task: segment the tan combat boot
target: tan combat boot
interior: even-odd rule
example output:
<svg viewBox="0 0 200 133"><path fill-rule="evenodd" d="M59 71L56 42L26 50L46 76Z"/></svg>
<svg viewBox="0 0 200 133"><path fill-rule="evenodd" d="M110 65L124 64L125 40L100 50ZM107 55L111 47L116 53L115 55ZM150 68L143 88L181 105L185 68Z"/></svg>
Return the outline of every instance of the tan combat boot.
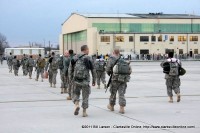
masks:
<svg viewBox="0 0 200 133"><path fill-rule="evenodd" d="M173 97L168 97L170 98L169 103L173 103Z"/></svg>
<svg viewBox="0 0 200 133"><path fill-rule="evenodd" d="M52 83L50 83L50 87L52 87Z"/></svg>
<svg viewBox="0 0 200 133"><path fill-rule="evenodd" d="M67 100L71 100L73 99L69 96L68 95Z"/></svg>
<svg viewBox="0 0 200 133"><path fill-rule="evenodd" d="M83 109L83 117L87 117L88 116L86 112L86 109Z"/></svg>
<svg viewBox="0 0 200 133"><path fill-rule="evenodd" d="M181 98L180 93L178 93L177 96L177 102L180 102Z"/></svg>
<svg viewBox="0 0 200 133"><path fill-rule="evenodd" d="M43 79L41 79L41 82L43 82Z"/></svg>
<svg viewBox="0 0 200 133"><path fill-rule="evenodd" d="M107 107L110 111L114 111L114 106L109 104L108 103Z"/></svg>
<svg viewBox="0 0 200 133"><path fill-rule="evenodd" d="M74 115L78 115L79 113L80 107L79 106L79 102L77 100L75 103L75 108Z"/></svg>
<svg viewBox="0 0 200 133"><path fill-rule="evenodd" d="M53 84L53 88L56 88L56 86L57 85Z"/></svg>
<svg viewBox="0 0 200 133"><path fill-rule="evenodd" d="M38 78L36 78L35 81L38 81Z"/></svg>
<svg viewBox="0 0 200 133"><path fill-rule="evenodd" d="M125 113L124 108L124 106L120 106L120 110L119 113L124 114Z"/></svg>

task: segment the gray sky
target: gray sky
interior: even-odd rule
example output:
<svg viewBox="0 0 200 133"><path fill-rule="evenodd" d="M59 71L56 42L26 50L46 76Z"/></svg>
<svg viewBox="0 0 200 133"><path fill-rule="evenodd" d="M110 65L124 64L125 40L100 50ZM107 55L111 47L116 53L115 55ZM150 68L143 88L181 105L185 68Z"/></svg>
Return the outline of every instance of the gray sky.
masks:
<svg viewBox="0 0 200 133"><path fill-rule="evenodd" d="M183 13L200 15L200 0L0 0L0 32L6 36L9 43L12 46L27 44L30 42L44 43L44 39L46 43L46 46L49 40L54 44L58 44L58 38L61 31L61 24L69 17L71 13L75 12L88 13L147 13L152 12L175 13Z"/></svg>

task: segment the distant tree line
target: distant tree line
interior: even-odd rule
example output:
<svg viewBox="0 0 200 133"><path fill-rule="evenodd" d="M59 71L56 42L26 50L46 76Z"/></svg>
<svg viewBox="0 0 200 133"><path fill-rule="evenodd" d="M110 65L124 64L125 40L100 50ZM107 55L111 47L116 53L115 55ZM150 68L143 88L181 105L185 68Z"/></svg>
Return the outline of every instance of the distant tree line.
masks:
<svg viewBox="0 0 200 133"><path fill-rule="evenodd" d="M5 48L8 48L9 46L6 36L1 33L0 34L0 54L1 56L4 52Z"/></svg>

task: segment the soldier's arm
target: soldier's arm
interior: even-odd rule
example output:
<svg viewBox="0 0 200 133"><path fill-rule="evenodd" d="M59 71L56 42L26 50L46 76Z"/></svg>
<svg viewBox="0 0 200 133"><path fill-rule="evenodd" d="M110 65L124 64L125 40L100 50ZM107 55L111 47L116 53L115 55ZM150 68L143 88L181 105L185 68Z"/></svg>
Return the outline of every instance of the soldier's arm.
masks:
<svg viewBox="0 0 200 133"><path fill-rule="evenodd" d="M95 85L96 81L96 71L94 65L94 64L91 58L90 57L89 61L91 65L91 69L92 79L92 84Z"/></svg>
<svg viewBox="0 0 200 133"><path fill-rule="evenodd" d="M68 69L68 77L71 81L73 77L73 67L71 61ZM73 59L72 58L72 60L73 60Z"/></svg>
<svg viewBox="0 0 200 133"><path fill-rule="evenodd" d="M106 67L106 72L110 77L111 72L112 74L112 70L113 64L112 57L110 57L107 62Z"/></svg>
<svg viewBox="0 0 200 133"><path fill-rule="evenodd" d="M48 60L45 66L45 71L47 71L50 63L49 64L49 60Z"/></svg>

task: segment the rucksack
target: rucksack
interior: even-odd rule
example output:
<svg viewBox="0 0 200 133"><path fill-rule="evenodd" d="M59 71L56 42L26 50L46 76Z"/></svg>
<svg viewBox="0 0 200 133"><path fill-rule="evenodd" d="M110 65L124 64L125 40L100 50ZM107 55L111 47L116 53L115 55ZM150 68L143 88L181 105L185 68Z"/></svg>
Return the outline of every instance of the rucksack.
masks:
<svg viewBox="0 0 200 133"><path fill-rule="evenodd" d="M58 68L58 64L56 63L58 63L56 59L57 58L52 58L51 66L52 70L57 70Z"/></svg>
<svg viewBox="0 0 200 133"><path fill-rule="evenodd" d="M99 71L104 71L105 69L105 63L102 59L102 61L100 60L98 61L96 61L95 66L96 70Z"/></svg>
<svg viewBox="0 0 200 133"><path fill-rule="evenodd" d="M33 67L34 65L34 61L31 57L29 60L28 58L28 67Z"/></svg>
<svg viewBox="0 0 200 133"><path fill-rule="evenodd" d="M88 69L86 67L84 60L85 59L81 57L85 56L83 55L79 57L77 61L76 59L74 70L74 79L77 80L81 81L87 78L88 73Z"/></svg>
<svg viewBox="0 0 200 133"><path fill-rule="evenodd" d="M45 66L45 59L40 59L39 61L38 59L38 64L39 68L44 68Z"/></svg>
<svg viewBox="0 0 200 133"><path fill-rule="evenodd" d="M65 57L62 56L62 58L61 56L58 62L59 68L60 69L62 70L64 68L63 59Z"/></svg>
<svg viewBox="0 0 200 133"><path fill-rule="evenodd" d="M176 62L172 62L172 59L170 63L169 61L170 67L169 75L172 76L178 76L179 74L179 68L180 66L177 59Z"/></svg>
<svg viewBox="0 0 200 133"><path fill-rule="evenodd" d="M114 74L129 75L130 74L129 67L129 63L127 62L123 59L119 59L115 66L113 68L113 72Z"/></svg>
<svg viewBox="0 0 200 133"><path fill-rule="evenodd" d="M19 60L17 60L17 67L20 67L21 64Z"/></svg>

